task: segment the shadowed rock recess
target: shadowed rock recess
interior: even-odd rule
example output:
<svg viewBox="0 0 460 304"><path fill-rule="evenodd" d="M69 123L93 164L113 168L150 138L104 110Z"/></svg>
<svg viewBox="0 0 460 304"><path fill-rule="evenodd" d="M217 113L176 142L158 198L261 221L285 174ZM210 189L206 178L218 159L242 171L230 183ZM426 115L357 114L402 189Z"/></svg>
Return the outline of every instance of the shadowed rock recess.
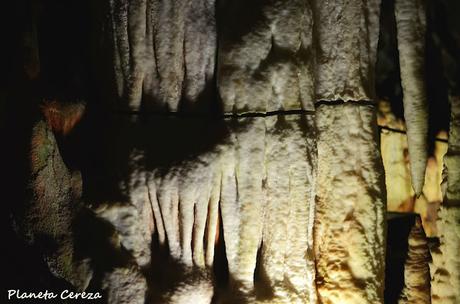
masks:
<svg viewBox="0 0 460 304"><path fill-rule="evenodd" d="M70 289L102 293L101 303L120 304L165 303L177 304L244 303L290 303L321 304L384 303L387 199L377 120L376 69L381 18L381 0L251 0L109 0L83 3L77 13L87 17L88 37L78 36L67 56L47 45L45 19L51 20L59 5L36 1L28 6L32 17L25 34L24 80L30 91L5 95L28 101L27 163L23 202L12 208L11 221L17 235L38 252L52 276ZM457 90L449 89L451 108L449 148L444 160L444 198L437 225L439 244L431 246L432 263L427 240L418 217L409 235L400 303L457 303L460 299L460 160L460 98ZM396 0L392 9L398 53L411 168L411 182L417 197L422 193L428 156L428 103L424 70L427 27L425 5L419 0ZM87 72L77 63L80 55L90 62Z"/></svg>

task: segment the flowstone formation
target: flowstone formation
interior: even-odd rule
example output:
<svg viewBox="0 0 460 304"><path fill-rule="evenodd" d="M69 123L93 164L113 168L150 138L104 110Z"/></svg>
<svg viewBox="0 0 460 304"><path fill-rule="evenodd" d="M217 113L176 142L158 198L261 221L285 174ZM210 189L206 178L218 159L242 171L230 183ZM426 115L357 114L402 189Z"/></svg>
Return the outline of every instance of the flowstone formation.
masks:
<svg viewBox="0 0 460 304"><path fill-rule="evenodd" d="M28 191L23 204L11 213L16 232L38 250L52 275L77 291L101 291L104 303L204 303L384 303L387 195L377 119L376 70L382 6L380 0L323 1L233 0L109 0L87 5L92 35L88 53L93 73L86 98L80 98L82 78L68 76L72 94L43 100L39 89L33 99L29 152ZM425 234L419 218L408 238L406 265L400 275L406 279L399 303L458 303L460 286L458 253L459 239L459 99L453 90L449 147L445 160L445 191L437 225L440 246L431 246L432 264ZM406 193L411 185L416 196L422 196L428 152L428 100L424 75L426 22L424 5L418 0L395 0L393 13L407 132L411 180L404 180ZM26 40L31 55L25 69L33 88L54 79L41 56L50 50L36 36L46 31L32 26Z"/></svg>

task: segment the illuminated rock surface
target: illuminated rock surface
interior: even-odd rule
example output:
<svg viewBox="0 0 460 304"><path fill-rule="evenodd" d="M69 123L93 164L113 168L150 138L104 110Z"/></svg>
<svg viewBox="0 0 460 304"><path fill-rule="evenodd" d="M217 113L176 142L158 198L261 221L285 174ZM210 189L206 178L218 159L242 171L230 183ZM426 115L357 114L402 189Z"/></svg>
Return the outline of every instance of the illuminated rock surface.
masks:
<svg viewBox="0 0 460 304"><path fill-rule="evenodd" d="M379 22L380 0L364 1L360 0L346 1L342 0L336 1L313 1L314 29L316 45L315 53L316 57L315 75L316 79L315 86L316 100L328 100L333 101L338 100L367 101L375 99L374 84L374 69L376 61L377 46L379 30Z"/></svg>
<svg viewBox="0 0 460 304"><path fill-rule="evenodd" d="M313 12L309 2L296 0L287 2L281 1L258 1L250 4L246 1L237 1L223 1L220 8L222 29L219 42L219 91L222 98L224 112L265 112L281 110L313 110L314 82Z"/></svg>
<svg viewBox="0 0 460 304"><path fill-rule="evenodd" d="M444 159L445 163L445 171L446 175L443 187L444 201L439 210L439 217L437 224L440 245L432 250L433 262L431 266L432 282L432 303L458 303L460 300L460 190L459 186L460 176L460 98L456 97L451 97L451 119L449 137L449 145L447 153Z"/></svg>
<svg viewBox="0 0 460 304"><path fill-rule="evenodd" d="M315 251L319 300L323 303L381 303L383 299L384 251L385 192L381 158L378 150L375 108L371 106L361 106L354 104L322 105L317 110L318 146L318 178L315 226Z"/></svg>
<svg viewBox="0 0 460 304"><path fill-rule="evenodd" d="M395 0L395 11L399 56L403 94L404 112L407 128L408 146L410 158L412 185L417 196L421 195L424 184L428 148L427 144L428 128L428 109L424 76L426 18L426 14L423 1L415 0Z"/></svg>
<svg viewBox="0 0 460 304"><path fill-rule="evenodd" d="M431 303L430 290L430 271L428 263L431 259L426 238L420 218L417 217L409 235L408 242L408 250L404 268L404 287L399 300L398 303Z"/></svg>
<svg viewBox="0 0 460 304"><path fill-rule="evenodd" d="M143 108L167 111L177 111L182 108L197 108L202 101L209 107L211 100L208 95L210 87L213 83L216 45L215 8L214 0L201 0L195 1L177 0L173 1L121 0L110 0L110 19L112 29L114 68L117 91L121 103L120 108L128 108L132 110Z"/></svg>
<svg viewBox="0 0 460 304"><path fill-rule="evenodd" d="M387 113L381 121L381 139L377 122L377 98L375 80L379 30L381 23L380 0L323 1L137 0L71 1L69 8L60 2L40 1L24 5L33 15L19 40L23 45L20 72L6 73L16 80L0 82L0 101L11 98L16 104L0 108L1 126L13 126L23 136L12 144L22 143L22 159L5 149L15 164L7 164L12 176L19 170L24 176L14 179L13 196L7 215L11 233L25 239L31 256L37 256L42 268L36 277L28 266L21 267L31 281L43 282L43 272L66 288L101 292L106 303L311 303L383 303L386 241L385 224L386 201L390 211L419 213L429 236L439 236L439 246L432 246L432 301L442 303L457 303L459 298L459 194L458 98L452 97L452 124L445 172L444 195L440 191L442 147L426 145L427 119L424 74L425 13L418 0L399 1L390 10L396 32L389 34L394 40L394 64L397 71L395 93L402 80L408 137L406 141L403 122ZM405 303L427 303L427 250L419 224L411 233L405 278L405 292L391 294ZM445 38L426 36L428 49ZM28 158L29 164L18 166L18 161ZM392 258L398 260L399 246ZM86 103L64 101L84 99ZM437 207L441 204L436 228ZM390 192L387 200L385 182Z"/></svg>
<svg viewBox="0 0 460 304"><path fill-rule="evenodd" d="M380 140L382 157L385 170L385 177L387 192L387 211L392 212L415 213L419 214L422 220L424 231L428 237L435 237L437 234L436 224L437 214L437 209L442 201L441 184L442 180L443 158L447 150L447 143L439 140L435 141L433 155L429 157L425 175L425 182L422 195L417 198L411 185L409 158L407 148L407 135L403 133L405 129L405 125L403 121L395 117L391 110L389 103L384 101L379 101L378 124L383 127L380 134ZM440 139L446 139L447 135L443 132L436 136ZM402 131L397 132L391 130Z"/></svg>
<svg viewBox="0 0 460 304"><path fill-rule="evenodd" d="M96 214L113 224L121 245L131 253L140 266L144 265L145 251L150 247L149 240L141 237L154 231L158 243L152 247L167 247L176 267L207 273L213 266L216 239L223 238L230 280L222 292L223 299L229 303L261 297L273 298L273 303L303 303L315 300L314 279L315 274L312 253L312 231L314 212L314 194L316 159L314 122L310 115L258 118L230 119L223 123L218 121L202 121L190 136L201 136L206 129L209 136L203 140L215 137L212 133L227 134L208 150L193 157L175 161L168 166L155 164L162 157L168 157L169 146L159 150L148 138L135 136L140 128L152 130L152 136L161 129L156 127L175 124L179 129L197 126L196 119L187 120L164 118L124 125L123 134L113 135L116 141L110 146L114 151L133 150L129 157L130 170L121 176L132 176L119 181L125 186L120 187L133 203L128 205L114 204L96 209ZM180 294L188 290L195 290L196 281L179 277L171 277L171 286L178 286L176 291L165 291L166 295L158 295L182 304ZM152 210L153 220L148 215L137 225L133 218L143 219L137 212ZM120 152L112 155L111 163L119 163L124 154ZM204 276L203 284L214 285L213 278ZM163 268L162 262L154 258L151 263ZM223 227L223 234L219 236L219 226ZM150 206L144 206L146 196Z"/></svg>

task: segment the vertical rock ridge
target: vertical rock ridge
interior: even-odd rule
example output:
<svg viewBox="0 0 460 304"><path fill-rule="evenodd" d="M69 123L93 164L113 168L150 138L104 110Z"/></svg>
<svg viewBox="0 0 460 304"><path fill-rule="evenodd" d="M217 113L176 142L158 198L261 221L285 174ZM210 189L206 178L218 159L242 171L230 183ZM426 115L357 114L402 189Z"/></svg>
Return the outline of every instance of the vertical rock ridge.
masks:
<svg viewBox="0 0 460 304"><path fill-rule="evenodd" d="M451 96L450 100L451 106L451 116L448 146L448 150L444 158L444 180L442 186L444 200L438 211L437 227L439 238L439 246L432 249L433 262L431 266L432 284L432 303L458 303L460 300L460 193L459 183L460 179L460 98L457 96Z"/></svg>
<svg viewBox="0 0 460 304"><path fill-rule="evenodd" d="M313 5L315 50L316 62L314 74L315 82L315 97L316 101L355 100L375 100L374 83L374 70L376 61L377 45L379 30L379 23L380 1L376 0L367 1L359 0L347 1L343 0L337 1L326 1L314 0Z"/></svg>
<svg viewBox="0 0 460 304"><path fill-rule="evenodd" d="M315 225L315 247L317 278L316 282L319 295L319 301L323 303L381 303L383 299L385 204L385 193L382 164L377 143L377 127L374 107L346 103L341 105L322 105L317 109L316 120L318 136L318 176Z"/></svg>
<svg viewBox="0 0 460 304"><path fill-rule="evenodd" d="M400 70L403 93L404 114L407 130L408 144L410 159L410 167L412 182L412 186L417 196L420 196L424 185L425 173L428 155L428 109L426 93L425 79L425 45L426 23L425 8L422 0L396 0L395 5L395 14L399 55Z"/></svg>
<svg viewBox="0 0 460 304"><path fill-rule="evenodd" d="M118 108L131 110L150 109L164 111L174 111L195 109L202 110L204 104L208 110L213 104L212 95L213 89L209 87L213 84L216 46L216 32L214 0L203 0L190 2L183 0L168 1L148 0L137 0L133 1L119 0L113 0L109 2L113 40L112 50L115 77L118 97L123 104L116 105Z"/></svg>
<svg viewBox="0 0 460 304"><path fill-rule="evenodd" d="M263 243L261 257L261 266L266 286L259 286L273 291L273 303L315 303L315 298L310 294L315 292L314 280L310 277L315 274L312 256L307 252L311 251L312 234L307 230L310 225L310 209L314 203L314 190L316 166L316 146L314 136L314 120L309 117L303 117L276 117L266 119L267 128L266 169L265 193L267 200L264 221Z"/></svg>

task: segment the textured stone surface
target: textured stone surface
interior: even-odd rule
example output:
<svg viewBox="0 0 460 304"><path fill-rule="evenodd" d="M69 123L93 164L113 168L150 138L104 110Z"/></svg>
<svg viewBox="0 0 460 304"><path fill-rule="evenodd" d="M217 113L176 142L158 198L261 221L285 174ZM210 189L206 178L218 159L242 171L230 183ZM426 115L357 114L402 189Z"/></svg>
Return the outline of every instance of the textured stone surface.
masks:
<svg viewBox="0 0 460 304"><path fill-rule="evenodd" d="M315 272L313 249L313 242L314 203L316 180L316 147L312 123L312 118L305 117L303 122L296 117L285 117L285 121L273 118L267 119L265 174L266 207L264 219L263 242L261 250L261 264L259 272L263 272L275 297L272 303L316 303Z"/></svg>
<svg viewBox="0 0 460 304"><path fill-rule="evenodd" d="M430 290L430 274L429 263L431 259L425 234L423 230L422 223L420 217L416 217L415 223L411 230L408 240L408 251L404 269L404 286L398 303L422 303L431 303Z"/></svg>
<svg viewBox="0 0 460 304"><path fill-rule="evenodd" d="M216 46L215 11L214 0L185 1L187 0L157 1L137 0L133 1L121 0L110 0L110 17L113 40L113 48L114 68L117 91L121 103L120 107L135 110L142 108L170 111L176 111L183 108L191 108L202 107L201 103L208 105L214 100L209 95L210 87L213 83Z"/></svg>
<svg viewBox="0 0 460 304"><path fill-rule="evenodd" d="M102 282L102 286L105 293L105 300L107 303L122 304L144 304L146 299L147 287L146 281L145 279L136 268L132 267L122 268L124 267L117 267L109 272L105 273Z"/></svg>
<svg viewBox="0 0 460 304"><path fill-rule="evenodd" d="M375 100L374 83L374 70L376 58L379 29L379 12L380 0L374 0L369 1L357 0L348 1L342 0L338 1L334 0L321 1L317 0L313 2L316 63L315 70L315 84L316 100L342 100L346 101L351 100L357 101L362 100Z"/></svg>
<svg viewBox="0 0 460 304"><path fill-rule="evenodd" d="M63 161L55 137L49 126L43 121L39 121L35 126L32 134L31 165L32 176L31 183L33 194L33 198L24 210L24 218L20 226L23 233L31 243L41 247L44 258L53 274L70 282L78 289L83 290L87 287L92 274L90 267L87 260L78 259L75 252L75 244L73 230L73 221L78 211L81 192L81 177L79 172L70 173Z"/></svg>
<svg viewBox="0 0 460 304"><path fill-rule="evenodd" d="M272 1L256 1L250 2L239 0L237 1L223 1L219 6L221 30L219 34L218 84L224 112L265 112L283 110L313 109L314 88L313 15L309 2L296 0L287 2L278 0Z"/></svg>
<svg viewBox="0 0 460 304"><path fill-rule="evenodd" d="M351 2L315 1L311 4L300 1L259 1L249 4L243 1L226 1L219 3L217 10L220 20L218 63L218 89L221 96L221 104L213 95L216 48L215 1L203 0L190 2L179 0L165 2L140 0L133 1L111 0L110 6L114 67L118 97L125 100L121 106L134 110L149 109L172 111L221 109L227 113L264 112L283 110L312 110L314 100L371 100L375 99L374 86L374 69L376 58L379 23L379 0L368 1L356 0Z"/></svg>
<svg viewBox="0 0 460 304"><path fill-rule="evenodd" d="M120 244L130 252L139 265L146 265L146 248L155 248L151 262L152 268L165 268L157 273L170 287L158 287L156 298L160 302L165 300L182 303L186 290L191 297L205 302L213 286L220 284L211 276L205 275L215 264L215 241L222 238L225 243L225 255L228 263L229 283L216 296L225 302L244 301L255 302L267 297L264 301L276 303L314 303L315 295L314 278L315 274L312 250L312 235L316 157L315 129L313 118L308 115L281 116L229 119L225 121L152 117L151 119L121 123L120 133L109 127L113 137L110 147L113 156L105 166L112 169L112 164L127 163L127 167L115 177L113 169L98 173L98 180L113 183L101 189L117 187L131 204L105 203L96 208L97 215L112 223L120 238ZM181 137L170 137L160 148L156 143L162 140L163 130L169 126L171 134L176 132L195 142L197 151L184 150L188 142L177 142ZM172 264L160 255L161 248L166 248ZM140 130L151 130L149 137L138 136ZM145 237L152 233L155 240L151 246ZM142 210L153 213L153 217L140 215ZM180 151L179 155L172 155L171 151ZM99 198L87 197L96 203ZM144 205L146 196L149 204ZM219 235L219 225L223 230Z"/></svg>
<svg viewBox="0 0 460 304"><path fill-rule="evenodd" d="M421 194L424 183L426 166L428 155L428 145L427 141L428 131L428 109L425 83L424 79L425 75L425 55L426 13L423 1L419 0L395 0L395 17L396 21L401 80L403 91L404 117L406 122L411 169L412 186L418 197Z"/></svg>
<svg viewBox="0 0 460 304"><path fill-rule="evenodd" d="M396 130L405 130L405 124L401 119L397 119L392 113L388 103L383 101L379 101L378 124L383 127L380 133L380 140L382 157L385 171L385 177L387 193L387 210L391 212L413 212L418 213L421 217L425 234L429 237L435 237L437 234L436 223L438 206L443 200L441 189L443 162L443 158L447 150L447 143L439 140L435 141L433 155L429 156L425 176L425 181L422 196L416 197L411 185L411 181L409 159L407 151L408 146L407 141L407 135L386 129L386 127ZM440 132L436 137L446 139L447 135L445 132Z"/></svg>
<svg viewBox="0 0 460 304"><path fill-rule="evenodd" d="M431 265L432 283L432 303L458 303L460 299L460 193L459 184L460 176L460 97L451 97L451 116L448 151L444 159L445 163L445 178L443 186L444 201L439 210L439 218L437 222L439 238L440 242L438 247L432 248L433 264Z"/></svg>
<svg viewBox="0 0 460 304"><path fill-rule="evenodd" d="M451 116L449 136L448 149L447 153L444 159L445 165L447 172L447 178L445 187L445 200L451 205L455 205L460 208L460 96L450 96L451 110Z"/></svg>
<svg viewBox="0 0 460 304"><path fill-rule="evenodd" d="M439 216L437 223L440 244L431 250L433 262L430 266L430 270L432 279L431 285L432 303L452 304L457 303L460 298L459 290L460 278L460 260L459 256L460 250L460 208L453 206L441 206L438 212Z"/></svg>
<svg viewBox="0 0 460 304"><path fill-rule="evenodd" d="M354 104L343 104L341 105L321 105L317 110L316 116L318 137L318 180L316 204L315 233L314 237L317 275L317 284L320 303L381 303L383 299L385 213L385 191L382 164L378 147L375 109L371 106L361 106Z"/></svg>

